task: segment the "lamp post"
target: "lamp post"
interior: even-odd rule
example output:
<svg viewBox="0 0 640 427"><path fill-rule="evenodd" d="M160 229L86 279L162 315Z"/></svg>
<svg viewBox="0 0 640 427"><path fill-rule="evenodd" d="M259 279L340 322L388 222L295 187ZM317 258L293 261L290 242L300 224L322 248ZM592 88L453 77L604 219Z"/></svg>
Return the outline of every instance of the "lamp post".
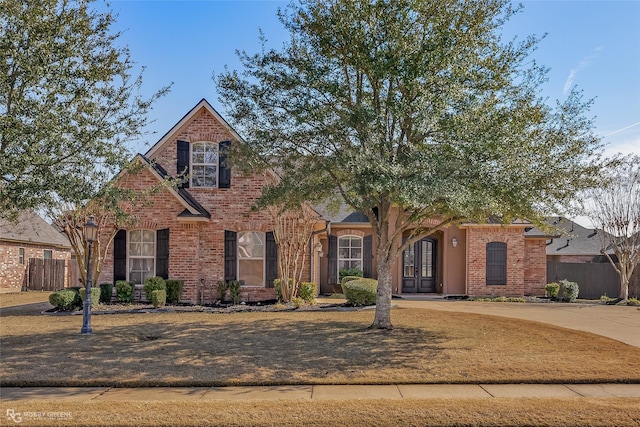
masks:
<svg viewBox="0 0 640 427"><path fill-rule="evenodd" d="M97 240L97 226L92 215L90 216L84 228L84 238L88 245L86 269L85 297L83 307L83 323L81 331L81 334L92 334L92 330L90 322L91 312L91 270L92 272L91 263L91 251L93 242Z"/></svg>

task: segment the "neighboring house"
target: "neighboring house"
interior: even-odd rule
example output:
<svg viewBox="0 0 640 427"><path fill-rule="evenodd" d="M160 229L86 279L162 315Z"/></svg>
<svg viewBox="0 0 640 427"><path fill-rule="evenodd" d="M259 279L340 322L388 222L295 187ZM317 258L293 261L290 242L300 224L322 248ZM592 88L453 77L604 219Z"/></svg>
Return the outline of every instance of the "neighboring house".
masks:
<svg viewBox="0 0 640 427"><path fill-rule="evenodd" d="M99 282L129 280L139 285L148 277L156 275L185 281L183 301L210 302L216 293L212 291L220 280L239 280L243 281L242 296L244 300L261 300L274 298L273 280L278 277L277 256L273 218L266 212L251 209L261 192L262 187L275 177L268 173L243 174L226 164L226 149L231 143L242 139L204 98L174 126L144 155L137 155L134 160L149 166L134 177L124 172L117 178L119 185L142 190L158 184L166 177L175 177L187 172L189 179L179 188L164 188L150 197L149 203L141 204L135 214L138 224L118 232L103 266ZM505 226L494 224L467 224L449 227L417 242L404 252L394 268L392 287L395 294L437 293L448 295L543 295L546 282L545 236L525 234L532 224L520 222ZM322 294L337 290L339 268L360 268L368 277L375 277L375 244L370 225L362 214L341 209L336 214L319 205L315 209L321 216L315 226L303 278L318 283Z"/></svg>
<svg viewBox="0 0 640 427"><path fill-rule="evenodd" d="M55 284L56 288L61 288L67 286L67 275L68 261L71 257L71 248L68 239L34 212L26 211L19 214L18 222L14 223L7 220L0 220L0 292L17 292L27 288L29 259L65 259L65 269L63 282Z"/></svg>
<svg viewBox="0 0 640 427"><path fill-rule="evenodd" d="M557 229L556 235L548 238L546 247L547 261L558 263L578 263L609 262L601 255L602 241L602 230L592 229L586 228L564 217L549 217L546 222ZM612 255L614 252L610 249L606 252Z"/></svg>

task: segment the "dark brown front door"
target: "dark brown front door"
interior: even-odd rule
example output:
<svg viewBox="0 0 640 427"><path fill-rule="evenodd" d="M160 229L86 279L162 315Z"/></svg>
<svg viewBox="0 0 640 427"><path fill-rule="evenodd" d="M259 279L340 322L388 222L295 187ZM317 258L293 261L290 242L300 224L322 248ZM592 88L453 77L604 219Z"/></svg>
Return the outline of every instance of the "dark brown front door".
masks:
<svg viewBox="0 0 640 427"><path fill-rule="evenodd" d="M435 269L436 263L436 239L424 238L419 241L414 243L403 251L403 266L402 293L432 293L436 292L436 273Z"/></svg>

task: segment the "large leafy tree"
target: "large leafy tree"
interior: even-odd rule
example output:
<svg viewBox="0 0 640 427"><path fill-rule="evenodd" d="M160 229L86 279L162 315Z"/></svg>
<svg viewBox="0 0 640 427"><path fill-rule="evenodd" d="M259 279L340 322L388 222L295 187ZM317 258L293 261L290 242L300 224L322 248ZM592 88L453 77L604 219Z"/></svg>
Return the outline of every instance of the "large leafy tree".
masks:
<svg viewBox="0 0 640 427"><path fill-rule="evenodd" d="M0 215L9 216L19 210L50 206L60 202L77 202L90 198L130 157L126 143L140 137L153 101L165 92L166 88L145 99L140 96L141 74L133 75L134 66L128 49L117 44L120 33L111 30L115 17L110 11L101 12L93 8L94 0L0 0Z"/></svg>
<svg viewBox="0 0 640 427"><path fill-rule="evenodd" d="M221 100L233 121L246 136L245 156L255 155L248 167L269 167L282 172L280 183L265 188L261 203L295 203L332 197L367 215L376 239L378 290L374 328L391 328L391 268L399 253L410 243L441 228L463 220L483 221L492 216L507 222L524 217L534 221L568 203L577 190L592 185L598 139L592 134L592 123L584 115L590 105L575 91L552 108L540 96L540 86L545 80L546 70L529 57L540 40L534 36L505 42L500 35L501 26L518 10L504 0L473 2L463 0L304 0L279 13L281 21L290 32L290 41L279 50L264 48L257 54L239 53L244 68L241 72L227 70L216 78Z"/></svg>
<svg viewBox="0 0 640 427"><path fill-rule="evenodd" d="M603 178L600 186L587 192L586 197L585 213L596 228L605 231L597 234L601 237L602 248L601 252L611 264L619 275L619 297L626 301L629 297L629 284L632 274L640 262L640 156L632 155L627 157L614 159L610 166L603 170ZM613 251L615 257L610 256L609 251Z"/></svg>

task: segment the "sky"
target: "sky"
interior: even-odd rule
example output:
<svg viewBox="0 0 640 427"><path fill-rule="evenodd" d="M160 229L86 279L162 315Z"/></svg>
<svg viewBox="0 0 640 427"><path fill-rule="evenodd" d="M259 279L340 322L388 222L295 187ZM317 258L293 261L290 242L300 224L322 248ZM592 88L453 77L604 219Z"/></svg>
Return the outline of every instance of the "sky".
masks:
<svg viewBox="0 0 640 427"><path fill-rule="evenodd" d="M142 95L149 96L161 87L173 83L169 94L158 100L149 117L154 122L146 128L151 134L143 141L132 144L133 151L144 153L204 97L225 118L225 112L219 101L212 75L224 71L225 66L232 70L242 70L235 50L255 53L260 49L259 34L261 29L268 40L268 47L278 48L288 40L288 34L277 18L277 9L286 7L288 1L262 0L205 0L195 1L111 0L110 7L118 16L114 29L123 31L118 43L128 46L137 67L145 66ZM572 86L582 90L585 98L594 100L588 117L594 117L595 133L602 137L606 155L640 153L640 0L620 1L596 1L533 0L522 2L524 9L503 27L505 40L515 37L521 40L530 34L546 35L532 56L537 62L551 68L541 94L553 105L556 100L564 100Z"/></svg>

